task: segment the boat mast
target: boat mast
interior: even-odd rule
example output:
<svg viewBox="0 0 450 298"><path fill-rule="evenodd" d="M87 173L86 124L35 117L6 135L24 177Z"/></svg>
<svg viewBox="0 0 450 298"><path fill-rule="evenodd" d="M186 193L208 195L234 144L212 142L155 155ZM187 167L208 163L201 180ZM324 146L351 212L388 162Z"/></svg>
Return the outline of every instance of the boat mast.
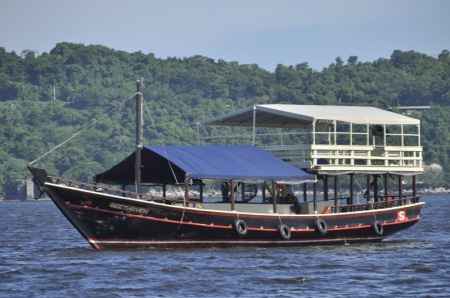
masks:
<svg viewBox="0 0 450 298"><path fill-rule="evenodd" d="M137 197L141 191L141 179L142 159L143 137L143 100L144 102L143 93L143 78L142 78L136 82L137 89L136 96L136 141L135 164L135 184Z"/></svg>

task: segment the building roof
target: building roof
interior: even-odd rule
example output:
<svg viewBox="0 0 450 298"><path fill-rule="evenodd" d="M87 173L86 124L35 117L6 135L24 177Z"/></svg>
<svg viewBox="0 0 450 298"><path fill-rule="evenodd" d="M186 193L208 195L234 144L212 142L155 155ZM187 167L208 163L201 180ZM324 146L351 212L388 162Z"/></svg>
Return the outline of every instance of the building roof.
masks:
<svg viewBox="0 0 450 298"><path fill-rule="evenodd" d="M269 181L280 181L300 182L314 180L313 176L276 157L269 152L249 145L198 145L196 146L160 146L144 147L142 154L142 183L176 184L184 182L187 176L194 179L235 180L242 181L248 180ZM96 175L95 180L98 182L124 184L134 184L134 171L135 153L131 155L103 173Z"/></svg>
<svg viewBox="0 0 450 298"><path fill-rule="evenodd" d="M369 106L347 106L325 105L304 105L282 104L266 104L259 105L224 116L207 122L206 124L212 125L235 126L253 126L253 118L254 110L256 113L256 126L261 127L302 127L310 124L315 120L325 120L338 121L357 124L377 124L398 125L402 124L407 125L416 125L420 124L420 120L378 108Z"/></svg>

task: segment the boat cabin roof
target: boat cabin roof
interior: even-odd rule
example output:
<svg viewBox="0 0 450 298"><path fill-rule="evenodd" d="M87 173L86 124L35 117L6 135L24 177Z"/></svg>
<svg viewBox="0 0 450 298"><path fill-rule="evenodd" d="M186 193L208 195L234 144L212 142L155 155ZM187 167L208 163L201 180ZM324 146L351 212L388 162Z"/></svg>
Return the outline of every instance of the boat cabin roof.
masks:
<svg viewBox="0 0 450 298"><path fill-rule="evenodd" d="M265 127L292 128L310 126L314 121L319 120L339 121L356 124L401 125L420 125L420 120L378 108L369 106L347 106L325 105L304 105L282 104L264 104L262 105L256 105L250 108L232 113L228 115L206 122L208 125L231 126L250 126Z"/></svg>
<svg viewBox="0 0 450 298"><path fill-rule="evenodd" d="M270 152L247 145L198 145L194 146L158 146L144 147L142 151L142 183L173 184L184 183L186 177L199 180L205 179L218 180L253 181L284 181L292 183L300 183L314 180L313 176L276 157ZM125 185L134 183L134 177L135 153L133 153L108 170L95 176L95 182L119 184Z"/></svg>

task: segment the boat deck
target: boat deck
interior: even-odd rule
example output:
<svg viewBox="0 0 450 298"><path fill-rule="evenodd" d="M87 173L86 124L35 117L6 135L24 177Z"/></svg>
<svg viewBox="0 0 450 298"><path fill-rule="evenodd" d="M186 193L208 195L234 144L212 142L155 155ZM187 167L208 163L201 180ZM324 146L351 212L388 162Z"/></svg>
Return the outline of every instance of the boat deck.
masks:
<svg viewBox="0 0 450 298"><path fill-rule="evenodd" d="M312 201L288 203L277 203L277 213L282 214L320 214L341 213L390 208L400 206L404 206L419 202L420 196L402 196L402 197L391 195L380 197L378 201L361 204L341 204L341 200L346 200L346 198L341 198L337 204L335 200L318 201L315 203ZM187 203L182 196L174 196L170 197L156 196L149 193L139 193L118 189L110 186L90 184L54 176L48 176L49 182L55 184L78 188L90 191L128 198L134 198L147 201L153 201L170 205L181 206L185 205L191 207L207 210L226 211L231 211L231 205L227 202L203 202L196 198L190 198ZM273 214L273 203L258 203L236 202L235 207L235 211L239 212L260 213Z"/></svg>

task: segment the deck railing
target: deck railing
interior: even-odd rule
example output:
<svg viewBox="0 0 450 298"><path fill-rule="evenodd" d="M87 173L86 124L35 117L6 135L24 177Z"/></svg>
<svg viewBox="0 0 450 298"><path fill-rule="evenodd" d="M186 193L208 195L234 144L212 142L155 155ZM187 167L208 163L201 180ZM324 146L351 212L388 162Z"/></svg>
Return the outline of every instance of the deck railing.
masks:
<svg viewBox="0 0 450 298"><path fill-rule="evenodd" d="M334 213L361 211L376 209L380 209L389 208L406 205L419 202L420 198L419 196L407 196L403 197L393 196L380 197L378 202L371 202L363 204L357 204L338 206L331 206L331 212Z"/></svg>
<svg viewBox="0 0 450 298"><path fill-rule="evenodd" d="M183 198L165 198L161 196L156 196L146 193L137 194L133 192L114 188L103 185L99 185L81 182L65 178L52 176L48 176L49 182L52 183L81 189L130 198L136 198L144 200L168 203L183 202ZM330 213L340 213L379 209L388 208L405 205L418 202L419 200L419 196L407 196L400 198L397 196L387 196L379 198L381 201L362 204L358 204L337 206L331 206Z"/></svg>
<svg viewBox="0 0 450 298"><path fill-rule="evenodd" d="M119 189L107 186L87 183L76 181L70 179L59 177L49 176L50 183L62 185L92 191L110 194L120 196L132 198L137 198L147 200L155 200L159 199L159 198L150 194L142 193L138 194L134 192Z"/></svg>
<svg viewBox="0 0 450 298"><path fill-rule="evenodd" d="M349 171L353 170L362 171L414 171L421 172L423 167L422 161L423 150L419 143L413 144L402 142L397 144L388 142L374 145L376 141L370 142L351 142L352 138L344 142L339 142L339 138L330 135L331 132L318 132L314 133L306 131L290 131L282 132L257 133L253 136L247 133L204 137L199 139L199 143L218 143L241 144L253 144L263 149L270 151L276 156L301 168L308 168L327 171ZM336 132L336 136L349 135L349 133ZM360 135L356 131L350 135ZM395 134L387 134L388 138ZM325 141L320 138L325 136ZM408 136L404 133L403 137Z"/></svg>

